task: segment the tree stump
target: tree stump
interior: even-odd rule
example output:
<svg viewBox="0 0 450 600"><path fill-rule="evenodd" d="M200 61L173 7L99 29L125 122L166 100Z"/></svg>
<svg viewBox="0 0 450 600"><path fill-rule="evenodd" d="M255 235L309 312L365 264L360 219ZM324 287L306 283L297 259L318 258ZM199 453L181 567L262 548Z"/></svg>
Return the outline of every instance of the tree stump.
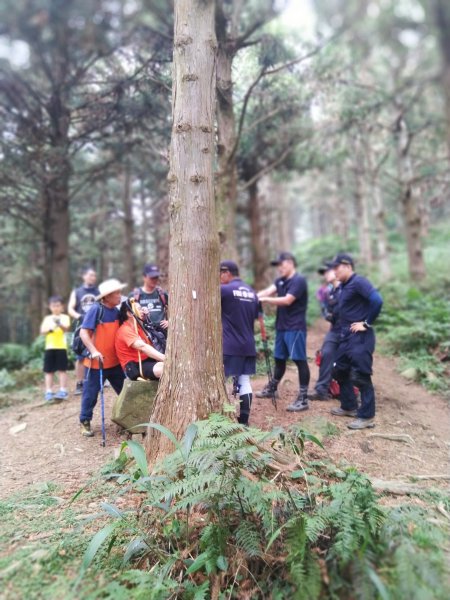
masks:
<svg viewBox="0 0 450 600"><path fill-rule="evenodd" d="M158 387L158 381L137 381L125 380L122 391L119 396L115 398L112 409L112 414L111 418L113 422L132 434L141 433L146 433L147 426L135 427L138 425L144 424L149 422L152 409L155 397Z"/></svg>

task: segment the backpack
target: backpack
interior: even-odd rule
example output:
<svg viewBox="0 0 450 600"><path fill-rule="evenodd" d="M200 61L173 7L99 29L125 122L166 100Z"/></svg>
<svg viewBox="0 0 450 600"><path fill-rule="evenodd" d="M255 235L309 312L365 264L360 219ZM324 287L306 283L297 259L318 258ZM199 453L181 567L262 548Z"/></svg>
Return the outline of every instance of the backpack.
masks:
<svg viewBox="0 0 450 600"><path fill-rule="evenodd" d="M84 344L81 338L80 333L82 328L83 320L84 319L80 319L74 332L71 344L71 348L76 355L81 357L86 358L90 355L89 351ZM102 320L104 312L103 304L99 304L100 309L97 312L95 323L95 329Z"/></svg>

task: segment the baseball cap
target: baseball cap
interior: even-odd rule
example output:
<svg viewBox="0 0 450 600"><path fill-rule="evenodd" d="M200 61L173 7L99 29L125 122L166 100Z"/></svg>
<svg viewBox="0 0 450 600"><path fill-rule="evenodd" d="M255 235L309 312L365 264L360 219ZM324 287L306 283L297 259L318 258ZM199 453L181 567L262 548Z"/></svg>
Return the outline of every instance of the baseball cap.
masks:
<svg viewBox="0 0 450 600"><path fill-rule="evenodd" d="M154 264L148 264L144 265L143 274L144 276L153 277L160 277L160 272L158 266Z"/></svg>
<svg viewBox="0 0 450 600"><path fill-rule="evenodd" d="M238 265L234 262L230 260L225 260L220 263L220 271L228 271L232 274L235 275L239 275L239 270Z"/></svg>
<svg viewBox="0 0 450 600"><path fill-rule="evenodd" d="M354 263L353 259L350 254L343 253L339 253L332 259L331 263L331 267L334 268L338 266L339 265L344 264L352 266L352 268L354 267Z"/></svg>
<svg viewBox="0 0 450 600"><path fill-rule="evenodd" d="M331 261L324 261L318 269L317 272L318 274L322 275L329 270L333 268L332 263Z"/></svg>
<svg viewBox="0 0 450 600"><path fill-rule="evenodd" d="M293 261L293 262L296 267L297 263L295 256L291 253L287 252L281 252L276 260L273 260L270 262L271 266L276 266L278 265L285 260L289 260Z"/></svg>

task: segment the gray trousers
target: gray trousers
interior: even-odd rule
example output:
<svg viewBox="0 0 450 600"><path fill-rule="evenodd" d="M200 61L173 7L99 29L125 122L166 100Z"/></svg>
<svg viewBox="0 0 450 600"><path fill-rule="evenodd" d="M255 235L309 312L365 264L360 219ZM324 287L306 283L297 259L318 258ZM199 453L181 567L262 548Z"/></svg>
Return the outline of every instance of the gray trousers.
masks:
<svg viewBox="0 0 450 600"><path fill-rule="evenodd" d="M332 374L333 366L335 361L340 339L339 333L330 330L326 335L321 349L321 356L322 354L321 363L319 369L319 376L314 390L319 394L325 396L327 395L332 378Z"/></svg>

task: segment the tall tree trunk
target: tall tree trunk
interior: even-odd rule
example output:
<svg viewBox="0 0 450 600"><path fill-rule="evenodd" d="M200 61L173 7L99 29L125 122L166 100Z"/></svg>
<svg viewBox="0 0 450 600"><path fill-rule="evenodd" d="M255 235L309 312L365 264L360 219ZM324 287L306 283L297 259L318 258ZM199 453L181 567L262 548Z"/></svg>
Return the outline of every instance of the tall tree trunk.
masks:
<svg viewBox="0 0 450 600"><path fill-rule="evenodd" d="M249 216L251 232L251 241L253 269L254 276L253 285L258 290L266 287L267 281L265 275L268 263L266 251L266 246L264 238L264 231L261 202L262 200L258 193L258 182L254 182L248 187L249 197Z"/></svg>
<svg viewBox="0 0 450 600"><path fill-rule="evenodd" d="M214 29L214 0L178 0L175 4L175 19L173 77L173 124L171 141L169 182L170 186L170 232L169 265L170 323L165 365L151 420L169 428L177 438L181 437L190 423L220 409L227 397L224 383L220 310L219 273L219 242L215 211L213 177L214 141L215 62L216 44ZM173 449L172 442L149 427L147 439L148 459L153 462Z"/></svg>
<svg viewBox="0 0 450 600"><path fill-rule="evenodd" d="M392 273L390 264L387 237L384 202L383 201L382 192L377 181L373 180L372 184L373 188L373 201L374 199L373 210L376 236L377 252L377 261L382 281L388 281L391 277Z"/></svg>
<svg viewBox="0 0 450 600"><path fill-rule="evenodd" d="M236 129L233 100L232 64L235 52L233 42L229 37L227 28L228 24L223 11L222 5L219 0L216 4L216 32L218 45L216 78L217 86L217 101L216 105L217 125L217 150L218 170L216 184L216 200L218 219L218 224L222 258L237 260L238 256L236 241L236 213L237 191L237 170L235 156Z"/></svg>
<svg viewBox="0 0 450 600"><path fill-rule="evenodd" d="M388 281L391 277L391 270L387 238L386 219L384 203L382 193L378 179L379 170L379 166L375 166L373 153L369 137L366 134L364 144L369 174L369 179L372 190L373 206L372 210L374 221L376 237L377 253L377 261L382 281Z"/></svg>
<svg viewBox="0 0 450 600"><path fill-rule="evenodd" d="M122 205L124 216L123 220L124 230L124 236L122 253L123 259L123 269L122 276L123 280L128 282L132 287L135 277L134 240L134 225L132 209L131 169L128 161L126 161L123 167L123 182Z"/></svg>
<svg viewBox="0 0 450 600"><path fill-rule="evenodd" d="M155 231L156 261L163 275L161 279L162 284L166 285L169 268L169 230L170 226L169 221L169 199L167 195L162 195L156 200L153 210L155 217L155 222L159 224Z"/></svg>
<svg viewBox="0 0 450 600"><path fill-rule="evenodd" d="M397 144L397 152L399 168L399 174L401 186L401 200L403 212L404 224L407 247L409 272L412 280L416 282L420 282L426 277L426 269L424 259L421 235L421 218L418 206L420 193L418 187L414 182L414 178L412 162L409 153L412 138L401 112L397 119L394 132Z"/></svg>
<svg viewBox="0 0 450 600"><path fill-rule="evenodd" d="M352 165L354 176L354 189L355 209L357 220L357 228L359 243L360 256L363 263L369 266L373 263L373 258L371 240L370 222L367 196L363 187L363 172L364 172L362 160L362 146L359 133L353 137L352 142L354 149L354 153L352 161Z"/></svg>
<svg viewBox="0 0 450 600"><path fill-rule="evenodd" d="M445 102L447 126L447 141L449 156L450 160L450 8L448 0L432 0L432 7L434 19L438 31L442 60L442 79Z"/></svg>
<svg viewBox="0 0 450 600"><path fill-rule="evenodd" d="M45 209L44 210L42 224L44 232L44 243L46 259L45 264L47 295L60 295L67 299L70 292L69 259L69 239L70 227L69 204L69 182L71 171L70 163L67 157L67 144L61 143L52 148L47 164L49 176L46 180L43 192Z"/></svg>

